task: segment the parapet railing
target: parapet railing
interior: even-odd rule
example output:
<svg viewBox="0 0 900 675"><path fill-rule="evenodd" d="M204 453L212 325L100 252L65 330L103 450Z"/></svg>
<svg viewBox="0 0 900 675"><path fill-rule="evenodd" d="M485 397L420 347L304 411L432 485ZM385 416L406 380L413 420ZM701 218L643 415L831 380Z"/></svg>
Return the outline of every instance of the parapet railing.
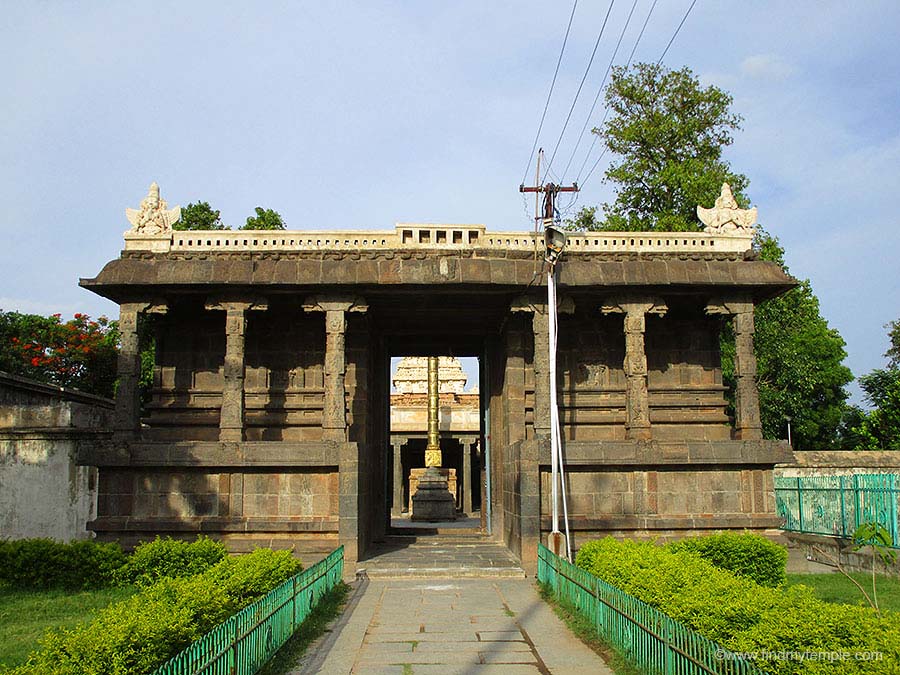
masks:
<svg viewBox="0 0 900 675"><path fill-rule="evenodd" d="M656 609L557 556L544 546L539 544L538 559L538 581L550 586L556 598L574 607L577 612L591 623L601 639L623 655L642 673L665 675L676 673L683 675L765 675L753 663L734 654Z"/></svg>
<svg viewBox="0 0 900 675"><path fill-rule="evenodd" d="M175 231L158 235L125 234L125 250L164 252L217 251L378 251L418 249L456 251L475 249L531 251L543 247L543 236L530 232L488 232L482 225L446 225L398 224L394 231L359 230L347 231ZM588 253L605 252L657 253L710 252L735 253L749 250L752 240L750 235L728 235L699 232L638 233L634 232L573 232L568 236L567 251Z"/></svg>
<svg viewBox="0 0 900 675"><path fill-rule="evenodd" d="M342 580L345 549L341 546L324 559L289 579L206 634L156 670L153 675L216 675L220 674L251 675L257 672L294 633L323 596Z"/></svg>
<svg viewBox="0 0 900 675"><path fill-rule="evenodd" d="M891 534L893 547L900 548L900 528L898 524L898 512L900 508L900 474L855 474L857 475L791 477L779 476L775 478L776 513L784 520L783 530L845 538L852 538L854 532L862 523L877 522Z"/></svg>

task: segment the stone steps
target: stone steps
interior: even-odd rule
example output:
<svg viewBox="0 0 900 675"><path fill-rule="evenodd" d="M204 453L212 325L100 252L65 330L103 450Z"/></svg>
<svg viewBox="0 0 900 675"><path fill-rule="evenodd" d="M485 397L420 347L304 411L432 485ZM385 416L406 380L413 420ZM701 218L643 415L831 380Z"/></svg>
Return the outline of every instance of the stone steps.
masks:
<svg viewBox="0 0 900 675"><path fill-rule="evenodd" d="M440 536L414 536L393 534L377 545L369 557L358 564L358 573L373 578L525 578L525 573L514 555L502 545L477 534L455 531L451 534Z"/></svg>

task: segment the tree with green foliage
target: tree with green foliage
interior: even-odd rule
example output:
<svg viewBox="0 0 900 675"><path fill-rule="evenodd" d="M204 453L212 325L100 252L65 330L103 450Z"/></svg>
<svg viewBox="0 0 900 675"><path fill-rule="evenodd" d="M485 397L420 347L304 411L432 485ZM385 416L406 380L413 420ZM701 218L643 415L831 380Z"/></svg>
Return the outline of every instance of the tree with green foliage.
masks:
<svg viewBox="0 0 900 675"><path fill-rule="evenodd" d="M598 218L597 207L586 207L567 224L570 228L592 230L699 230L696 205L711 206L719 195L723 181L728 183L742 208L750 205L744 193L749 183L747 177L733 171L721 152L733 141L732 132L738 129L741 117L730 110L732 96L714 86L702 87L688 68L673 71L657 65L640 63L628 68L616 68L605 95L611 113L603 129L596 129L615 158L605 178L616 186L616 201L603 205L603 218ZM757 358L761 416L765 438L780 439L786 436L787 417L791 418L795 447L808 449L836 447L842 415L846 409L844 387L853 377L843 364L845 343L820 315L819 303L807 279L784 295L755 307L755 351ZM786 271L784 252L777 239L760 229L754 243L759 258L779 264ZM723 375L733 392L734 338L729 324L724 322L721 342Z"/></svg>
<svg viewBox="0 0 900 675"><path fill-rule="evenodd" d="M744 208L749 204L743 192L750 181L743 175L733 172L722 156L722 149L733 142L732 132L740 128L741 117L730 110L733 96L714 86L703 87L690 69L671 70L657 64L639 63L629 67L615 67L605 95L610 114L602 129L593 129L602 138L608 150L618 157L605 172L606 181L615 184L616 201L603 205L604 219L598 220L595 207L586 207L569 223L577 229L643 231L688 231L700 229L695 206L713 204L724 182L728 182L738 203Z"/></svg>
<svg viewBox="0 0 900 675"><path fill-rule="evenodd" d="M0 311L0 370L55 385L76 388L86 392L111 397L114 393L117 370L118 337L117 323L104 317L93 320L86 314L75 313L73 319L63 322L59 313L46 317L36 315Z"/></svg>
<svg viewBox="0 0 900 675"><path fill-rule="evenodd" d="M839 430L846 407L847 393L844 388L853 378L851 371L842 363L846 356L845 343L838 331L830 327L820 313L819 303L808 280L801 280L797 287L778 297L759 304L754 310L756 331L754 338L761 417L764 436L773 440L786 437L787 418L791 419L793 446L798 449L820 449L837 447L839 443ZM790 272L784 262L784 250L777 239L759 227L753 244L759 258L779 264L785 272ZM729 326L725 327L721 340L723 379L733 388L734 339Z"/></svg>
<svg viewBox="0 0 900 675"><path fill-rule="evenodd" d="M847 448L866 450L900 450L900 319L887 324L891 346L885 354L888 361L886 369L877 369L859 378L859 383L865 394L866 401L872 406L872 410L865 410L855 407L849 410L844 422L845 435L844 444Z"/></svg>
<svg viewBox="0 0 900 675"><path fill-rule="evenodd" d="M220 211L212 209L208 202L191 203L181 209L181 218L172 226L174 230L223 230L230 229L221 222Z"/></svg>
<svg viewBox="0 0 900 675"><path fill-rule="evenodd" d="M265 209L256 206L255 211L256 215L247 218L246 223L240 230L282 230L287 229L280 214L271 209Z"/></svg>

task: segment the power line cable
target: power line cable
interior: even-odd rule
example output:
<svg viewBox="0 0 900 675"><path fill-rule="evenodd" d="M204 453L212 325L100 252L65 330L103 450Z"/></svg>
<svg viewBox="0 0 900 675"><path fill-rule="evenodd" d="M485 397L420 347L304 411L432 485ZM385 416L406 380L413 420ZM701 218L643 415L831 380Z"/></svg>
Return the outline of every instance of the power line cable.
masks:
<svg viewBox="0 0 900 675"><path fill-rule="evenodd" d="M610 15L615 0L611 0L610 4L603 22L588 63L587 67L577 90L561 132L546 169L545 174L549 172L558 150L572 115L579 96L590 70Z"/></svg>
<svg viewBox="0 0 900 675"><path fill-rule="evenodd" d="M665 49L657 62L657 66L661 64L669 49L673 43L691 12L697 1L698 0L693 0L687 11L679 24L672 37L669 41Z"/></svg>
<svg viewBox="0 0 900 675"><path fill-rule="evenodd" d="M667 44L656 64L658 67L666 55L687 19L697 2L697 0L693 0L679 24ZM606 152L606 147L598 158L587 175L585 176L584 180L585 184L597 167L600 161Z"/></svg>
<svg viewBox="0 0 900 675"><path fill-rule="evenodd" d="M574 159L597 104L604 89L605 84L613 66L616 57L635 10L638 0L634 0L606 70L583 126L579 134L577 141L568 161L562 173L563 180L564 179Z"/></svg>
<svg viewBox="0 0 900 675"><path fill-rule="evenodd" d="M625 65L626 70L630 65L643 36L650 19L659 0L654 0L649 10L633 46L628 59ZM599 137L594 133L591 145L579 169L575 182L580 184L582 174ZM601 129L609 114L609 108L605 106L605 111L602 119L598 127Z"/></svg>
<svg viewBox="0 0 900 675"><path fill-rule="evenodd" d="M564 38L546 101L535 138L530 156L522 180L522 185L526 182L529 169L534 157L543 125L548 109L563 56L569 35L575 12L577 5L577 0L575 0L569 19Z"/></svg>

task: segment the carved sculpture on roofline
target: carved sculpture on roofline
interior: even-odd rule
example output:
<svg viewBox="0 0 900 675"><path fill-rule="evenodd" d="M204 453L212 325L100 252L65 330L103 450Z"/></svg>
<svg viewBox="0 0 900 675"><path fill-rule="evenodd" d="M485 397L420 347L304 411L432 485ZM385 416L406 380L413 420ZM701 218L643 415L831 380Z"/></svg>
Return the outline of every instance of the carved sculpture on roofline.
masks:
<svg viewBox="0 0 900 675"><path fill-rule="evenodd" d="M161 198L158 183L152 182L147 195L142 201L139 209L126 208L125 213L132 226L130 233L145 235L155 235L169 233L172 229L172 225L181 218L181 207L179 206L169 209L166 201Z"/></svg>
<svg viewBox="0 0 900 675"><path fill-rule="evenodd" d="M729 183L723 183L720 195L716 200L713 208L705 208L698 205L697 210L698 217L705 227L705 232L713 234L736 235L752 235L757 218L757 208L747 209L740 209L734 198Z"/></svg>

